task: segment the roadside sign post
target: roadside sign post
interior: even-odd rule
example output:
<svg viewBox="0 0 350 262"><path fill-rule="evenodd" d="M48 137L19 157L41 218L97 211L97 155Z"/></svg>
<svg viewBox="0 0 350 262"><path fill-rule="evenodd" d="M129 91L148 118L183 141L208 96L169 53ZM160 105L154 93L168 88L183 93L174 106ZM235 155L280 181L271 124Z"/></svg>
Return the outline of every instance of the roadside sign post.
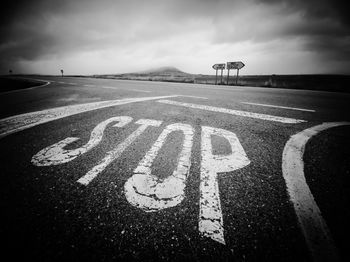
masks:
<svg viewBox="0 0 350 262"><path fill-rule="evenodd" d="M221 69L221 75L220 84L222 84L222 79L223 73L223 69Z"/></svg>
<svg viewBox="0 0 350 262"><path fill-rule="evenodd" d="M225 65L224 63L222 64L215 64L211 67L216 70L216 72L215 85L217 85L217 78L218 70L221 69L221 76L220 83L222 83L223 70L225 69Z"/></svg>
<svg viewBox="0 0 350 262"><path fill-rule="evenodd" d="M227 85L229 85L229 75L230 69L228 67L227 80Z"/></svg>
<svg viewBox="0 0 350 262"><path fill-rule="evenodd" d="M236 79L236 86L238 83L239 70L245 66L245 64L243 62L239 61L236 62L227 62L228 75L227 76L227 86L229 83L229 70L231 69L235 69L237 70Z"/></svg>

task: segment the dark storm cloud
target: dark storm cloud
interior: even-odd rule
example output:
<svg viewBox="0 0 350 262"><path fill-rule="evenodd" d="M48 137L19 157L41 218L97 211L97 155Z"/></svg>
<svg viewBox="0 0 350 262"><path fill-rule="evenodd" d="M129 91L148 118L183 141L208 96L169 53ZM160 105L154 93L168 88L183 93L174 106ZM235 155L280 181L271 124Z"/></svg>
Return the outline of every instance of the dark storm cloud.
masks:
<svg viewBox="0 0 350 262"><path fill-rule="evenodd" d="M17 65L19 61L29 61L48 60L59 57L70 56L83 51L89 52L114 49L132 55L135 50L140 50L150 44L156 49L155 56L179 53L186 56L192 54L184 54L174 48L178 39L184 39L197 33L208 48L222 44L232 45L248 42L259 44L263 50L268 50L263 46L274 41L294 41L303 50L318 54L320 61L328 59L338 59L350 63L350 16L347 15L346 2L342 0L335 1L329 0L290 1L284 0L221 0L217 1L207 0L179 0L175 1L165 0L160 1L154 0L145 1L129 0L59 0L5 1L2 4L0 19L0 70ZM188 50L197 50L198 43L189 43L187 45L194 45ZM167 48L167 40L172 47Z"/></svg>

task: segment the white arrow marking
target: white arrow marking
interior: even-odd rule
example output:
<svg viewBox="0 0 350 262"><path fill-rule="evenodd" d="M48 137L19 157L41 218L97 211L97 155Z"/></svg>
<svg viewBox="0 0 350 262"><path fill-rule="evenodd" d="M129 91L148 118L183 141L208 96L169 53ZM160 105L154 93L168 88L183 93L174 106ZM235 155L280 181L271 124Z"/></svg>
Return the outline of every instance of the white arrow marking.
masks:
<svg viewBox="0 0 350 262"><path fill-rule="evenodd" d="M156 102L167 104L186 107L197 109L205 110L215 112L223 113L240 116L271 121L284 123L291 124L306 122L305 120L302 120L290 118L274 116L265 114L254 113L252 112L242 111L230 109L216 107L212 106L195 104L189 103L180 102L168 100L159 100Z"/></svg>
<svg viewBox="0 0 350 262"><path fill-rule="evenodd" d="M95 127L91 133L89 141L82 147L75 149L66 150L63 148L75 141L80 139L76 137L68 137L50 146L43 149L33 156L31 161L34 165L39 166L46 166L62 164L71 161L77 157L89 151L100 143L102 139L104 131L108 124L113 122L119 122L113 126L116 127L122 127L126 125L132 121L132 118L127 116L119 116L110 118L102 122Z"/></svg>
<svg viewBox="0 0 350 262"><path fill-rule="evenodd" d="M221 129L204 126L202 128L202 145L201 154L202 158L200 176L200 203L199 226L199 230L203 235L212 239L225 245L222 213L220 199L217 174L223 172L231 172L237 169L247 166L250 162L236 135L229 131ZM231 146L232 153L229 155L213 155L211 137L212 135L221 136L227 140Z"/></svg>
<svg viewBox="0 0 350 262"><path fill-rule="evenodd" d="M306 240L308 246L315 261L338 261L339 259L337 251L326 223L323 218L311 192L306 182L304 174L304 169L303 156L306 144L309 139L321 131L334 127L344 125L350 125L350 122L332 122L328 123L324 123L304 130L290 137L284 148L282 162L282 169L287 188L288 193L293 204L301 228Z"/></svg>
<svg viewBox="0 0 350 262"><path fill-rule="evenodd" d="M94 167L84 176L80 178L77 182L83 184L83 185L87 185L101 172L112 162L119 157L126 148L140 135L150 126L159 126L163 122L161 121L145 119L141 119L136 122L136 124L140 124L141 126L130 135L121 143L114 149L111 151L107 152L106 156Z"/></svg>
<svg viewBox="0 0 350 262"><path fill-rule="evenodd" d="M184 199L184 194L185 184L190 167L190 160L192 144L194 132L193 128L186 124L176 123L167 126L160 135L158 139L140 162L138 166L134 171L134 175L128 179L124 186L126 198L131 204L147 212L157 211L166 208L172 207L178 205ZM177 166L172 175L164 179L160 179L152 174L151 166L159 151L169 134L175 131L182 131L184 135L184 139L182 151L180 152Z"/></svg>

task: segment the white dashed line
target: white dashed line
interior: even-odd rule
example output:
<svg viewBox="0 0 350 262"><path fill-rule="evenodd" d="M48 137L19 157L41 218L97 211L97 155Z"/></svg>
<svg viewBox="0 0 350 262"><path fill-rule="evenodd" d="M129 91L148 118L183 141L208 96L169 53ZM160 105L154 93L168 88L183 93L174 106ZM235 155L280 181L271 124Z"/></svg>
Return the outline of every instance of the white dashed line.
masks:
<svg viewBox="0 0 350 262"><path fill-rule="evenodd" d="M305 146L309 139L320 132L327 129L343 125L350 125L350 122L328 122L304 130L290 137L284 148L282 160L282 169L288 192L290 199L293 203L296 214L303 233L314 260L315 261L338 261L338 253L326 223L323 218L320 211L308 186L305 179L303 157Z"/></svg>
<svg viewBox="0 0 350 262"><path fill-rule="evenodd" d="M205 97L197 96L185 95L178 95L184 97L196 98L206 100L209 98Z"/></svg>
<svg viewBox="0 0 350 262"><path fill-rule="evenodd" d="M45 83L41 85L35 86L29 88L25 88L21 89L8 91L6 92L0 93L0 95L4 95L14 93L25 91L31 90L42 87L46 86L52 83L49 81L42 80L29 78L23 78L26 79L42 82L46 82Z"/></svg>
<svg viewBox="0 0 350 262"><path fill-rule="evenodd" d="M118 87L108 86L100 86L101 88L112 89L120 89Z"/></svg>
<svg viewBox="0 0 350 262"><path fill-rule="evenodd" d="M125 89L126 91L130 90L131 91L141 92L148 93L152 91L149 91L145 90L131 89Z"/></svg>
<svg viewBox="0 0 350 262"><path fill-rule="evenodd" d="M0 120L0 139L10 134L18 132L28 128L62 118L81 113L103 108L132 103L153 100L161 99L166 98L177 97L175 94L170 96L143 97L119 99L121 100L113 100L90 103L67 106L55 108L23 114L10 117Z"/></svg>
<svg viewBox="0 0 350 262"><path fill-rule="evenodd" d="M266 107L278 108L285 109L295 110L300 111L311 112L315 112L315 110L299 108L291 107L281 106L265 104L256 103L244 102L240 102L244 104L245 104L261 106Z"/></svg>
<svg viewBox="0 0 350 262"><path fill-rule="evenodd" d="M278 122L289 124L294 124L298 123L307 122L306 120L295 119L291 118L281 117L264 114L255 113L251 112L235 110L231 109L221 108L212 106L195 104L189 103L180 102L168 100L159 100L156 102L167 104L186 107L203 110L214 112L224 113L234 115L264 120Z"/></svg>
<svg viewBox="0 0 350 262"><path fill-rule="evenodd" d="M100 86L101 88L112 89L116 90L118 89L124 91L133 91L138 92L149 93L153 91L150 91L146 90L132 89L123 89L118 87L108 86Z"/></svg>

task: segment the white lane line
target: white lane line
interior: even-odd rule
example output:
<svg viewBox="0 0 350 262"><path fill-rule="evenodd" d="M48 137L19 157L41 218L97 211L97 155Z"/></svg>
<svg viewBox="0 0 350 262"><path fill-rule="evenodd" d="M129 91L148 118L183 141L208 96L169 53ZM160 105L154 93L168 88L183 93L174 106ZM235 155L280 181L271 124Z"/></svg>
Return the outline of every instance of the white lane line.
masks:
<svg viewBox="0 0 350 262"><path fill-rule="evenodd" d="M168 100L159 100L156 102L167 104L186 107L203 110L215 112L223 113L240 116L270 121L285 123L290 124L294 124L298 123L307 122L306 120L302 120L298 119L282 117L269 115L237 110L222 108L212 106L195 104L190 103L180 102Z"/></svg>
<svg viewBox="0 0 350 262"><path fill-rule="evenodd" d="M74 85L79 85L76 83L68 82L65 84Z"/></svg>
<svg viewBox="0 0 350 262"><path fill-rule="evenodd" d="M306 144L310 138L316 135L320 132L327 129L343 125L350 125L350 122L328 122L304 130L290 137L283 150L282 165L283 176L285 180L289 197L293 204L301 228L314 261L338 261L338 253L326 223L323 218L320 211L308 186L305 179L304 170L303 156Z"/></svg>
<svg viewBox="0 0 350 262"><path fill-rule="evenodd" d="M28 128L41 124L73 115L94 110L103 108L132 103L166 98L177 97L176 95L172 95L168 96L142 97L119 99L121 100L113 100L97 102L74 105L55 108L23 114L10 117L4 119L0 119L0 139L10 134L21 131Z"/></svg>
<svg viewBox="0 0 350 262"><path fill-rule="evenodd" d="M180 95L178 96L186 97L195 98L207 100L209 98L205 97L198 96L184 95Z"/></svg>
<svg viewBox="0 0 350 262"><path fill-rule="evenodd" d="M219 90L234 91L240 91L244 89L242 88L234 87L230 88L214 87L201 86L197 86L193 88L200 88L214 90Z"/></svg>
<svg viewBox="0 0 350 262"><path fill-rule="evenodd" d="M160 126L162 122L162 121L153 120L145 119L141 119L136 122L136 124L140 124L141 126L130 135L121 143L114 149L108 152L107 153L105 157L94 167L83 176L77 182L83 185L87 185L101 172L111 163L120 156L127 147L139 136L150 126Z"/></svg>
<svg viewBox="0 0 350 262"><path fill-rule="evenodd" d="M244 102L240 102L244 104L245 104L261 106L266 107L278 108L285 109L295 110L309 112L315 112L315 110L300 108L291 107L281 106L265 104L256 103Z"/></svg>
<svg viewBox="0 0 350 262"><path fill-rule="evenodd" d="M118 87L108 86L100 86L101 88L112 89L120 89Z"/></svg>
<svg viewBox="0 0 350 262"><path fill-rule="evenodd" d="M66 82L58 81L57 82L57 83L64 84L66 84Z"/></svg>
<svg viewBox="0 0 350 262"><path fill-rule="evenodd" d="M201 156L202 158L200 174L200 202L199 225L199 230L203 235L212 239L220 243L225 244L222 212L221 208L218 181L218 173L231 172L246 166L251 163L245 152L236 135L229 131L213 127L203 126L202 129L202 141ZM232 153L228 155L215 155L213 154L211 137L214 135L224 137L230 144Z"/></svg>
<svg viewBox="0 0 350 262"><path fill-rule="evenodd" d="M45 82L45 83L41 85L35 86L29 88L25 88L21 89L8 91L1 93L0 94L0 95L4 95L7 94L20 92L25 91L31 90L42 87L46 86L52 83L49 81L42 80L29 78L22 78L25 79L33 80L41 82Z"/></svg>
<svg viewBox="0 0 350 262"><path fill-rule="evenodd" d="M100 123L95 127L91 133L89 141L84 145L78 148L74 149L63 149L68 145L80 139L76 137L68 137L54 144L43 149L33 156L31 161L34 165L39 166L47 166L63 164L73 160L79 156L89 151L100 143L102 139L105 128L106 129L107 125L113 122L119 122L113 125L115 127L122 127L126 125L132 121L132 117L123 116L119 116L110 118Z"/></svg>
<svg viewBox="0 0 350 262"><path fill-rule="evenodd" d="M100 86L101 88L112 89L117 89L125 91L131 91L140 92L149 93L153 91L150 91L145 90L133 89L123 89L118 87L106 86Z"/></svg>
<svg viewBox="0 0 350 262"><path fill-rule="evenodd" d="M143 210L146 212L152 212L167 208L173 207L181 203L185 195L186 180L189 172L191 161L190 159L194 133L194 129L188 124L177 123L169 125L165 128L151 148L146 154L134 171L134 175L128 179L124 186L125 196L130 204ZM181 151L179 155L176 169L173 171L172 175L168 176L164 179L162 179L152 174L152 164L169 134L175 131L182 131L184 136L184 140Z"/></svg>
<svg viewBox="0 0 350 262"><path fill-rule="evenodd" d="M89 87L97 87L99 86L89 84L85 84L82 86Z"/></svg>
<svg viewBox="0 0 350 262"><path fill-rule="evenodd" d="M131 91L141 92L148 93L152 91L149 91L145 90L133 89L125 89L126 91L130 90Z"/></svg>

